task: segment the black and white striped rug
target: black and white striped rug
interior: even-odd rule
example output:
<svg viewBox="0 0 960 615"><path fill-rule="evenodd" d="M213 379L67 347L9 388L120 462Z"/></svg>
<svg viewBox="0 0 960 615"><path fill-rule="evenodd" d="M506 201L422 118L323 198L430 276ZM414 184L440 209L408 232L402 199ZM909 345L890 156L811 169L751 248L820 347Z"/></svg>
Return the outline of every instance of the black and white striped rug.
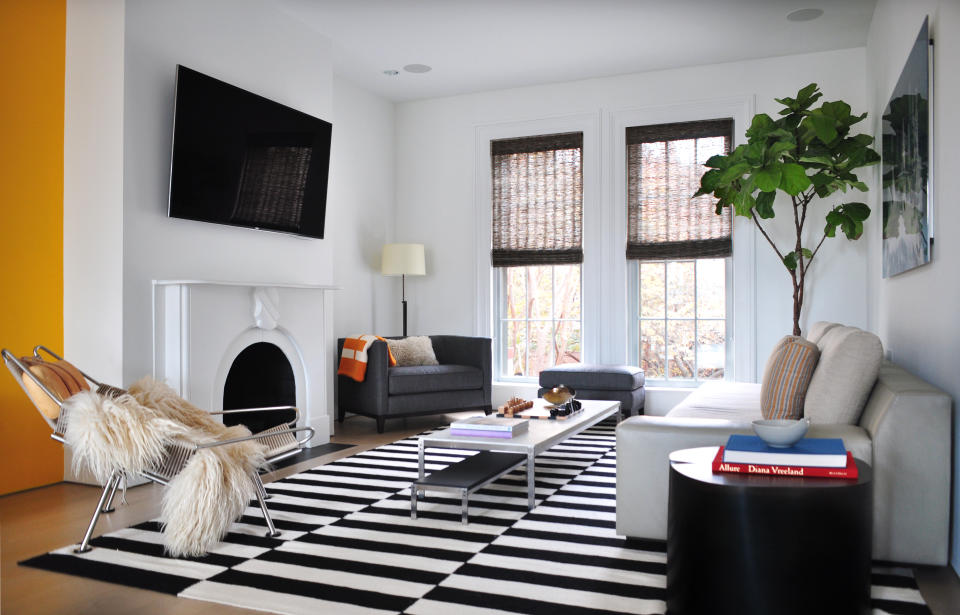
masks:
<svg viewBox="0 0 960 615"><path fill-rule="evenodd" d="M283 535L277 539L263 537L265 527L258 507L251 506L222 543L203 559L175 559L164 556L157 522L151 521L96 538L92 552L76 556L72 545L21 563L29 566L219 603L272 612L371 615L402 613L413 615L492 615L496 613L664 613L666 545L657 541L628 541L615 534L615 438L613 424L602 424L562 443L538 457L536 472L537 508L527 512L525 473L509 474L471 497L470 524L460 524L459 500L432 492L420 507L418 520L409 519L409 485L417 473L417 438L398 441L267 485L270 511ZM929 613L908 567L875 566L872 593L874 612L897 614ZM427 469L434 472L473 453L428 448Z"/></svg>

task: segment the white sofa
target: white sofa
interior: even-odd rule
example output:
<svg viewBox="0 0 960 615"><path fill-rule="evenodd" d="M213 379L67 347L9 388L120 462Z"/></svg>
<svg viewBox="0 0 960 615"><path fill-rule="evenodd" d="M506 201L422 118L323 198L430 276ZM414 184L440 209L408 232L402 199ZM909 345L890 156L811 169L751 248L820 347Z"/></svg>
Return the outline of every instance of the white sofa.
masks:
<svg viewBox="0 0 960 615"><path fill-rule="evenodd" d="M812 424L808 437L840 437L855 457L869 463L873 469L874 496L873 559L916 564L946 565L948 556L949 512L951 481L951 397L891 362L883 363L856 424ZM637 416L621 422L617 430L617 533L628 537L667 539L668 456L671 451L685 448L722 445L732 433L752 433L751 421L760 417L760 384L722 381L705 383L664 416ZM817 369L835 364L837 349L819 345L822 353ZM810 329L821 335L826 323L819 323ZM704 522L709 522L709 512L704 513ZM812 415L809 404L804 413Z"/></svg>

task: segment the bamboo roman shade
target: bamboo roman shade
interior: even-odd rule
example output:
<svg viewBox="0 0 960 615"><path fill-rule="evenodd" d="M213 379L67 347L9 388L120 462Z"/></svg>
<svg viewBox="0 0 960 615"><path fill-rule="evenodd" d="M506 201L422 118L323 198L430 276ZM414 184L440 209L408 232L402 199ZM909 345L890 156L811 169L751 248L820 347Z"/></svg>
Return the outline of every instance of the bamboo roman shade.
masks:
<svg viewBox="0 0 960 615"><path fill-rule="evenodd" d="M707 169L703 165L712 155L728 153L732 139L733 119L712 120L634 127L626 128L627 156L627 198L628 220L627 259L644 260L723 257L732 255L731 218L729 207L720 215L715 215L715 201L711 195L691 198L700 187L700 178Z"/></svg>
<svg viewBox="0 0 960 615"><path fill-rule="evenodd" d="M582 156L583 134L576 132L491 141L492 175L492 263L494 267L579 263L583 262L582 239Z"/></svg>

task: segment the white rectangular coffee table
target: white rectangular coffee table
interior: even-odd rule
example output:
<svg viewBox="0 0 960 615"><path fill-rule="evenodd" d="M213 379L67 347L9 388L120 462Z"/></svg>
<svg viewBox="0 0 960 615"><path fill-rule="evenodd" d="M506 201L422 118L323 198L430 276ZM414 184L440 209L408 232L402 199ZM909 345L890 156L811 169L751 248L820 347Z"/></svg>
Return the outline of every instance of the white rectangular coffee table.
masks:
<svg viewBox="0 0 960 615"><path fill-rule="evenodd" d="M519 453L525 454L527 459L526 463L528 494L528 507L531 511L536 505L534 482L535 472L535 457L560 442L620 412L620 404L616 401L581 400L582 410L564 420L529 419L529 431L510 439L500 439L451 435L449 427L420 438L418 448L419 480L425 477L425 449L429 447ZM533 408L543 408L548 405L543 399L536 399Z"/></svg>

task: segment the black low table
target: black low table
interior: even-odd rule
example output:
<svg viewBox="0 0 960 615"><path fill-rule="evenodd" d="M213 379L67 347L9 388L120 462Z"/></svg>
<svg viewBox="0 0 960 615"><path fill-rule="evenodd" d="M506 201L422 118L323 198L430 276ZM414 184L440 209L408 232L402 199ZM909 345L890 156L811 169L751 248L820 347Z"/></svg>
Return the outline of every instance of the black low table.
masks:
<svg viewBox="0 0 960 615"><path fill-rule="evenodd" d="M468 523L468 507L469 495L519 466L527 463L527 455L519 453L481 451L471 457L414 481L411 487L411 517L416 520L419 492L427 489L452 491L461 495L461 519L463 523Z"/></svg>
<svg viewBox="0 0 960 615"><path fill-rule="evenodd" d="M870 593L872 518L872 470L867 463L857 460L859 478L854 480L712 473L711 464L718 447L679 450L670 455L667 562L667 605L670 615L703 614L858 614L870 612Z"/></svg>

